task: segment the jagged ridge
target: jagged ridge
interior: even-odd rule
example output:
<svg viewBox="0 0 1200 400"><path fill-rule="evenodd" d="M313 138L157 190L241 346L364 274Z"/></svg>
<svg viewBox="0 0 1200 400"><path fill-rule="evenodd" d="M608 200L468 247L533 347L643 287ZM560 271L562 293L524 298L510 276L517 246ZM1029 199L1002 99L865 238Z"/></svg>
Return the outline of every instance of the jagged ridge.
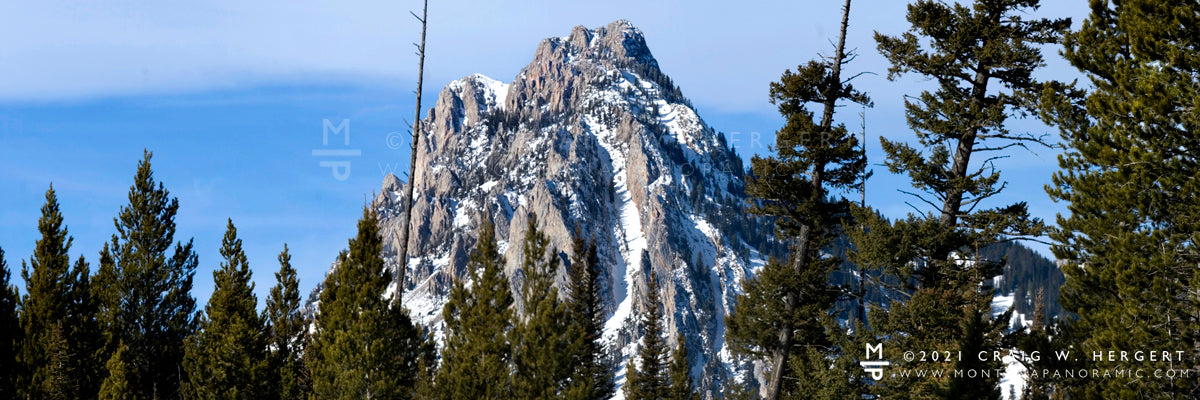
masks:
<svg viewBox="0 0 1200 400"><path fill-rule="evenodd" d="M575 27L568 36L545 39L538 46L533 60L508 85L477 74L450 83L442 90L423 124L426 130L416 159L421 167L414 178L413 222L403 301L416 319L441 333L441 309L453 279L466 276L465 267L481 211L486 208L493 219L515 293L520 293L519 248L507 244L524 236L528 213L537 213L539 228L547 233L565 261L569 259L571 237L576 227L596 240L605 271L605 305L611 317L606 325L606 338L621 359L630 355L641 328L637 323L651 268L660 279L667 335L671 342L681 330L687 338L697 385L712 397L731 379L744 380L753 365L733 358L724 345L724 315L739 294L741 280L763 265L763 252L780 247L769 242L770 233L743 229L760 226L744 213L743 165L721 135L705 124L653 57L640 30L623 20L593 29ZM383 234L392 239L402 220L403 183L389 175L372 206L382 219ZM385 247L389 268L398 268L393 242ZM565 262L556 279L564 284L569 266Z"/></svg>

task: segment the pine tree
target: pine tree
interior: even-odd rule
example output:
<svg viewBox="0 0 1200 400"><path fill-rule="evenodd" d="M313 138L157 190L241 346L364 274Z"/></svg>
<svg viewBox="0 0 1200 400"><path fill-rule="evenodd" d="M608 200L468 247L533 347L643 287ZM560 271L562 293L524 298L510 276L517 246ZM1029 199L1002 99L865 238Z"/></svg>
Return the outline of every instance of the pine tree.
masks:
<svg viewBox="0 0 1200 400"><path fill-rule="evenodd" d="M907 173L914 187L925 194L909 193L936 211L902 220L885 229L878 223L865 240L893 242L884 255L864 257L915 286L905 288L911 295L906 303L893 302L890 311L881 314L875 325L888 338L891 350L916 348L972 354L1006 350L1003 340L1008 314L992 319L990 306L993 290L988 284L1002 269L1001 261L978 259L974 250L1002 239L1039 236L1045 231L1042 221L1030 217L1025 202L983 210L976 207L1005 188L993 163L1006 150L1043 142L1036 136L1012 133L1006 124L1007 117L1032 112L1028 99L1040 85L1031 74L1044 63L1038 45L1056 43L1070 20L1024 19L1027 14L1038 8L1038 0L980 0L969 6L922 0L908 6L910 30L897 38L876 33L879 51L890 61L889 79L912 71L938 83L936 88L905 102L908 122L926 153L905 143L880 138L887 157L885 164L892 173ZM941 379L904 378L893 374L883 386L891 396L979 399L999 399L998 376L982 379L957 376ZM952 364L955 369L993 370L1002 367L999 360L980 361L977 357L964 357ZM994 155L979 161L980 155Z"/></svg>
<svg viewBox="0 0 1200 400"><path fill-rule="evenodd" d="M446 335L441 364L435 377L435 385L441 399L508 399L512 396L510 366L512 360L510 333L514 325L511 306L514 302L508 280L503 271L504 260L496 245L494 227L487 213L481 216L477 243L466 268L471 286L462 278L456 278L443 311Z"/></svg>
<svg viewBox="0 0 1200 400"><path fill-rule="evenodd" d="M767 357L781 343L775 327L783 320L792 320L793 343L805 343L805 346L796 346L788 354L807 357L806 350L810 345L829 349L833 342L827 334L828 317L839 293L836 287L831 287L828 282L829 269L806 269L803 274L797 274L787 265L771 257L755 279L746 280L743 284L743 292L733 314L726 318L727 329L738 332L738 335L727 335L728 343L735 352L756 357ZM799 306L789 312L780 300L788 288L799 289L805 296ZM788 397L795 393L795 388L782 384L779 397ZM791 363L783 368L789 368L790 372L780 375L792 377L799 371L790 370ZM828 370L827 366L817 370Z"/></svg>
<svg viewBox="0 0 1200 400"><path fill-rule="evenodd" d="M873 335L869 334L864 325L856 321L847 326L839 324L832 316L822 317L832 343L828 347L837 350L831 351L823 347L811 347L795 352L789 361L796 377L796 383L787 394L788 398L801 399L819 399L828 400L872 398L869 376L859 363L863 360L863 350L867 344L877 343Z"/></svg>
<svg viewBox="0 0 1200 400"><path fill-rule="evenodd" d="M99 400L131 400L138 399L128 379L131 372L126 359L127 352L123 342L116 347L116 349L106 364L107 373L106 377L103 381L99 394Z"/></svg>
<svg viewBox="0 0 1200 400"><path fill-rule="evenodd" d="M630 400L655 400L668 398L670 394L670 383L666 367L667 345L663 337L662 314L662 305L659 295L659 287L656 276L652 271L648 279L647 295L641 322L644 330L638 356L641 366L635 366L632 359L626 369L627 382L624 387L625 399Z"/></svg>
<svg viewBox="0 0 1200 400"><path fill-rule="evenodd" d="M150 152L146 151L128 193L129 204L123 207L114 222L117 232L101 251L95 294L100 301L102 323L106 330L106 353L110 359L122 342L125 347L123 362L127 367L126 382L131 393L139 398L180 398L182 362L186 338L194 332L196 325L195 299L190 294L198 259L190 239L186 244L174 241L175 231L174 218L178 211L178 201L159 183L154 180Z"/></svg>
<svg viewBox="0 0 1200 400"><path fill-rule="evenodd" d="M0 247L0 370L8 372L0 375L0 398L17 398L16 379L22 369L17 358L21 340L21 327L19 318L20 302L16 288L11 281L11 273L4 258L4 251Z"/></svg>
<svg viewBox="0 0 1200 400"><path fill-rule="evenodd" d="M298 288L297 272L290 264L291 257L286 243L278 258L280 270L275 273L276 285L271 289L266 302L265 319L267 323L268 344L270 349L270 367L277 382L272 393L272 397L277 397L283 400L307 398L309 392L301 380L303 364L301 359L304 330L304 321L299 309L301 300Z"/></svg>
<svg viewBox="0 0 1200 400"><path fill-rule="evenodd" d="M642 385L639 381L640 376L638 372L637 365L634 357L630 357L626 364L624 369L625 373L625 381L622 387L623 395L624 393L626 399L633 399L636 394L634 392Z"/></svg>
<svg viewBox="0 0 1200 400"><path fill-rule="evenodd" d="M308 366L312 379L313 397L319 399L409 398L416 374L417 356L417 329L395 299L385 295L392 278L382 259L383 246L376 215L364 206L362 218L358 221L358 235L349 241L349 249L339 256L337 267L327 276L320 297L320 309L316 319L316 332L310 349L316 353Z"/></svg>
<svg viewBox="0 0 1200 400"><path fill-rule="evenodd" d="M35 396L31 391L30 397L59 399L96 398L104 371L97 361L102 345L100 328L95 319L95 307L88 292L88 267L82 256L77 261L68 276L66 299L66 314L64 318L55 322L48 336L46 362L44 366L46 374L41 389Z"/></svg>
<svg viewBox="0 0 1200 400"><path fill-rule="evenodd" d="M1063 270L1066 280L1060 297L1063 308L1079 317L1067 324L1063 337L1075 350L1085 353L1131 348L1156 348L1184 350L1184 360L1172 363L1189 369L1199 361L1194 350L1197 342L1200 277L1195 271L1200 259L1196 252L1200 222L1198 166L1200 119L1194 107L1200 97L1200 56L1196 39L1200 34L1200 4L1184 1L1127 0L1110 2L1092 1L1089 15L1078 31L1065 35L1063 56L1084 74L1093 89L1085 95L1070 87L1046 85L1045 115L1058 125L1068 149L1059 159L1059 168L1048 191L1053 199L1066 202L1070 214L1058 218L1059 229L1051 234L1055 256L1066 261ZM1072 382L1066 393L1072 398L1192 398L1200 389L1195 379L1091 379ZM1088 364L1088 368L1159 368L1137 363L1100 361Z"/></svg>
<svg viewBox="0 0 1200 400"><path fill-rule="evenodd" d="M804 338L820 336L807 333L812 315L801 314L800 310L815 310L819 315L826 312L824 288L815 297L803 287L796 286L803 276L817 275L823 282L839 261L821 258L821 252L849 216L849 205L845 199L830 195L831 190L848 189L858 184L866 160L858 150L858 141L844 126L833 122L834 109L844 100L864 105L872 104L867 96L853 88L842 76L842 67L853 58L844 51L850 4L848 0L844 4L840 34L833 57L814 61L785 72L779 81L771 84L771 102L777 105L787 124L776 133L775 156L752 158L746 189L752 213L775 217L777 237L792 244L787 266L779 264L773 274L764 274L745 282L744 287L760 284L777 291L769 296L754 299L742 294L730 316L726 335L729 341L743 343L742 348L756 347L756 355L767 358L771 368L765 397L772 400L780 398L787 380L789 355L798 348L814 344ZM819 122L808 107L811 102L823 107ZM769 307L774 313L755 314ZM777 303L772 305L754 303L763 301Z"/></svg>
<svg viewBox="0 0 1200 400"><path fill-rule="evenodd" d="M90 280L90 267L82 255L76 261L68 277L67 292L67 316L63 326L63 334L68 350L72 356L69 361L74 384L79 390L72 395L81 398L96 398L105 372L103 328L98 318L99 304L93 293L94 289Z"/></svg>
<svg viewBox="0 0 1200 400"><path fill-rule="evenodd" d="M55 191L52 185L46 192L38 227L41 238L37 240L33 255L27 265L23 261L21 275L25 282L26 293L22 300L23 308L20 319L24 339L22 343L20 356L24 373L20 375L18 385L23 391L19 396L35 398L47 398L51 392L63 390L51 378L51 345L54 341L53 332L56 326L60 326L66 321L68 309L68 287L71 270L69 250L73 241L63 224L63 219ZM68 351L64 347L63 355ZM63 360L64 364L71 362Z"/></svg>
<svg viewBox="0 0 1200 400"><path fill-rule="evenodd" d="M576 351L574 347L579 343L577 339L584 332L575 330L578 326L570 322L568 306L558 298L558 290L552 285L560 263L557 252L550 244L549 238L537 229L537 216L530 213L522 249L522 270L525 276L522 292L525 308L525 316L515 327L512 335L514 376L513 385L515 397L525 399L554 399L562 397L570 381L572 358Z"/></svg>
<svg viewBox="0 0 1200 400"><path fill-rule="evenodd" d="M19 385L24 391L23 396L34 398L86 398L95 397L102 371L98 360L99 344L99 327L95 319L96 307L90 293L88 265L82 256L72 267L68 254L72 239L64 226L55 191L52 186L47 191L38 226L42 237L37 241L33 255L28 264L23 263L22 275L27 287L21 319L24 340L22 344L20 357L24 366Z"/></svg>
<svg viewBox="0 0 1200 400"><path fill-rule="evenodd" d="M318 350L314 345L314 337L311 328L315 323L315 319L311 318L306 318L304 324L305 328L302 334L299 347L304 350L300 357L301 365L298 371L299 386L305 390L301 399L312 399L312 381L313 383L311 368L317 361L316 355Z"/></svg>
<svg viewBox="0 0 1200 400"><path fill-rule="evenodd" d="M98 310L96 316L97 322L101 328L103 346L99 355L105 362L105 366L120 343L124 331L121 327L120 313L121 309L121 300L125 293L118 269L108 242L104 242L100 251L97 272L91 277L92 285L89 292Z"/></svg>
<svg viewBox="0 0 1200 400"><path fill-rule="evenodd" d="M757 395L756 391L751 388L748 383L741 383L731 380L731 382L727 382L725 387L722 392L722 397L727 400L759 400L761 397Z"/></svg>
<svg viewBox="0 0 1200 400"><path fill-rule="evenodd" d="M698 400L699 396L693 383L691 377L690 364L686 342L686 338L681 332L677 336L677 345L672 355L672 359L669 370L670 383L669 400Z"/></svg>
<svg viewBox="0 0 1200 400"><path fill-rule="evenodd" d="M385 324L382 334L384 339L385 350L381 361L386 369L396 381L394 390L398 393L393 398L405 399L416 398L417 380L421 375L423 366L428 365L432 358L430 352L436 352L431 338L422 326L412 321L408 310L400 306L399 292L395 298L389 300L389 306L385 315Z"/></svg>
<svg viewBox="0 0 1200 400"><path fill-rule="evenodd" d="M436 390L436 384L435 380L438 369L438 357L436 345L431 331L418 325L421 329L420 334L422 341L420 346L417 367L417 373L414 384L413 393L413 399L436 399L441 397Z"/></svg>
<svg viewBox="0 0 1200 400"><path fill-rule="evenodd" d="M64 331L62 322L58 322L52 328L48 338L47 351L46 378L45 390L39 393L39 398L59 400L75 399L80 398L79 392L80 388L77 379L78 375L74 368L75 356L67 342Z"/></svg>
<svg viewBox="0 0 1200 400"><path fill-rule="evenodd" d="M268 392L267 359L263 323L257 311L257 298L253 292L252 274L235 226L229 218L220 253L224 259L219 269L213 271L214 289L199 323L199 330L190 337L183 364L188 380L184 387L189 398L214 399L264 398Z"/></svg>
<svg viewBox="0 0 1200 400"><path fill-rule="evenodd" d="M602 338L605 321L605 313L602 303L601 268L595 242L586 242L577 228L573 240L573 254L570 265L569 292L571 296L568 306L572 327L569 335L574 335L578 341L574 348L575 354L571 367L573 384L566 397L581 400L603 400L611 398L615 390L613 379L613 368L607 354Z"/></svg>
<svg viewBox="0 0 1200 400"><path fill-rule="evenodd" d="M1046 324L1044 291L1039 289L1036 296L1035 305L1035 310L1032 322L1028 329L1015 338L1016 347L1027 354L1051 355L1060 350L1066 350L1062 346L1064 342L1055 326ZM1040 373L1028 376L1020 398L1024 400L1049 400L1056 389L1056 383L1049 374ZM1052 371L1069 369L1070 365L1060 361L1055 357L1039 357L1036 361L1024 356L1021 361L1028 371Z"/></svg>

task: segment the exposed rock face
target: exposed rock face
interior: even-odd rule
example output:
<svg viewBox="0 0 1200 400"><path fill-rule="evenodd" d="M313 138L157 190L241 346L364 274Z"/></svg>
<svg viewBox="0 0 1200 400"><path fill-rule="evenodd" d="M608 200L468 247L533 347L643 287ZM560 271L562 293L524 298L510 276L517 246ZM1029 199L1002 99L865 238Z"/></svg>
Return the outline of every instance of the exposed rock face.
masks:
<svg viewBox="0 0 1200 400"><path fill-rule="evenodd" d="M546 231L565 262L570 258L572 233L577 229L596 241L606 270L607 339L622 369L642 330L637 318L648 305L643 302L651 269L660 280L668 339L672 347L680 330L687 338L697 385L711 398L732 378L742 382L753 367L731 356L724 343L724 317L739 293L741 279L760 268L771 227L745 216L742 164L720 135L705 124L671 81L661 72L640 31L624 20L594 29L575 27L568 37L550 38L539 43L534 58L509 85L476 74L446 85L423 125L426 130L417 158L413 218L403 302L417 320L441 332L441 311L453 279L467 276L465 269L483 209L493 219L515 293L521 293L520 245L530 213L537 215L540 229ZM389 267L396 268L394 240L402 220L403 183L389 175L372 207L382 217ZM565 283L569 264L564 262L556 280ZM624 381L624 371L618 371L618 384Z"/></svg>

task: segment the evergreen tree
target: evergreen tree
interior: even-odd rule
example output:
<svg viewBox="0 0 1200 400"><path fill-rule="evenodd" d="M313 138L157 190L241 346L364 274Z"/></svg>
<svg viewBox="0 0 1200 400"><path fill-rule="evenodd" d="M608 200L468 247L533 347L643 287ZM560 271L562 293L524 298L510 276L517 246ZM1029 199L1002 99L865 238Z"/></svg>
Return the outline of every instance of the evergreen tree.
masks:
<svg viewBox="0 0 1200 400"><path fill-rule="evenodd" d="M11 274L4 259L4 251L0 247L0 370L8 372L0 374L0 398L17 398L16 379L21 371L17 352L20 347L21 337L21 327L19 318L20 302L16 288L11 281Z"/></svg>
<svg viewBox="0 0 1200 400"><path fill-rule="evenodd" d="M1198 361L1194 346L1200 339L1199 300L1200 274L1196 273L1200 220L1200 185L1199 142L1200 121L1195 106L1200 96L1200 53L1196 38L1200 36L1200 4L1187 1L1090 1L1090 13L1078 31L1065 35L1063 56L1085 75L1093 89L1085 95L1069 87L1046 85L1044 93L1049 95L1043 111L1059 126L1068 151L1059 157L1060 168L1048 190L1053 200L1066 202L1070 214L1058 217L1059 230L1052 232L1054 256L1066 262L1063 269L1066 279L1061 295L1063 308L1079 317L1066 325L1063 337L1077 351L1087 353L1128 348L1159 348L1185 351L1183 359L1172 364L1193 370ZM1072 382L1067 394L1072 398L1117 397L1155 399L1195 397L1200 387L1195 379L1091 379ZM1088 364L1088 368L1159 368L1139 363L1101 361Z"/></svg>
<svg viewBox="0 0 1200 400"><path fill-rule="evenodd" d="M791 368L796 371L797 383L787 397L797 399L826 399L831 400L872 398L869 376L859 363L863 360L865 345L878 343L875 337L869 333L861 322L854 321L849 327L839 324L830 316L824 318L833 351L820 347L810 347L797 352L790 360Z"/></svg>
<svg viewBox="0 0 1200 400"><path fill-rule="evenodd" d="M108 242L104 242L99 255L99 264L95 275L90 278L93 283L90 289L91 296L98 310L96 316L97 322L101 329L103 346L99 355L105 362L105 366L120 343L122 333L120 316L121 308L121 301L124 291L119 273Z"/></svg>
<svg viewBox="0 0 1200 400"><path fill-rule="evenodd" d="M757 395L756 391L751 388L748 383L741 383L731 380L731 382L727 382L725 387L722 393L722 397L727 400L759 400L761 397Z"/></svg>
<svg viewBox="0 0 1200 400"><path fill-rule="evenodd" d="M271 289L266 302L265 319L267 323L268 344L271 352L269 368L272 370L277 383L274 387L273 396L283 400L307 398L309 392L303 383L303 364L301 359L304 330L304 321L299 309L301 300L298 288L297 272L290 264L291 257L286 243L283 250L278 257L280 271L275 273L276 285Z"/></svg>
<svg viewBox="0 0 1200 400"><path fill-rule="evenodd" d="M630 357L625 366L625 381L622 387L622 390L626 399L633 399L635 389L641 386L636 362L634 357Z"/></svg>
<svg viewBox="0 0 1200 400"><path fill-rule="evenodd" d="M560 263L557 252L550 244L549 238L537 229L537 216L530 213L522 251L522 270L525 276L522 292L526 316L516 325L512 335L514 376L513 383L514 396L523 399L560 399L570 383L572 360L579 337L583 334L578 325L570 323L568 306L558 298L558 290L552 285Z"/></svg>
<svg viewBox="0 0 1200 400"><path fill-rule="evenodd" d="M416 374L417 331L406 313L391 296L385 297L387 286L392 282L391 273L386 269L382 255L383 248L376 215L364 206L362 218L358 221L358 235L349 241L349 249L340 255L335 269L327 276L320 297L320 309L316 319L316 332L309 350L315 353L308 367L312 378L313 397L319 399L409 398Z"/></svg>
<svg viewBox="0 0 1200 400"><path fill-rule="evenodd" d="M55 322L48 337L45 369L46 373L41 390L35 395L31 389L29 396L33 398L62 399L96 398L104 371L97 361L101 348L100 327L96 324L94 302L90 301L88 290L88 266L81 255L68 275L66 299L67 307L65 318Z"/></svg>
<svg viewBox="0 0 1200 400"><path fill-rule="evenodd" d="M638 355L641 367L634 365L632 357L626 370L627 381L624 387L625 399L630 400L655 400L668 398L670 394L670 383L666 367L667 345L663 337L662 314L662 305L659 295L659 287L656 275L651 271L648 280L647 295L641 322L644 329Z"/></svg>
<svg viewBox="0 0 1200 400"><path fill-rule="evenodd" d="M122 359L127 368L125 379L130 392L138 398L178 398L183 380L182 362L186 338L194 332L196 325L195 299L190 294L198 259L190 239L186 244L174 241L178 202L162 185L154 180L150 152L146 151L138 166L134 182L128 193L129 204L123 207L114 222L117 232L102 250L95 291L100 302L102 323L106 330L107 354L111 355L124 342L125 350Z"/></svg>
<svg viewBox="0 0 1200 400"><path fill-rule="evenodd" d="M422 368L430 364L432 357L430 353L436 351L430 337L420 325L413 322L407 310L400 306L400 293L396 293L395 298L389 301L389 306L385 315L385 325L381 337L386 339L382 361L395 380L398 394L392 397L402 399L415 398L417 391L417 380L422 374Z"/></svg>
<svg viewBox="0 0 1200 400"><path fill-rule="evenodd" d="M733 313L726 318L727 329L738 334L727 335L727 341L733 351L755 357L767 357L781 344L777 328L783 320L791 321L793 349L789 351L789 358L793 355L808 357L807 350L810 346L829 348L833 343L827 332L831 310L840 293L838 289L829 285L828 275L831 267L806 269L799 275L788 265L770 257L767 264L758 272L757 279L749 279L743 282L743 291ZM793 309L788 310L785 303L780 300L788 290L796 290L804 294L802 302L798 302ZM782 399L795 395L796 389L789 385L781 385L779 395ZM783 374L791 382L798 372L789 368L794 363L790 362L781 368L788 368L790 372ZM817 370L827 371L827 367Z"/></svg>
<svg viewBox="0 0 1200 400"><path fill-rule="evenodd" d="M57 322L51 331L47 348L49 353L47 358L45 390L39 393L39 398L60 400L75 399L80 398L79 392L78 375L74 368L74 363L75 356L67 343L62 322Z"/></svg>
<svg viewBox="0 0 1200 400"><path fill-rule="evenodd" d="M182 367L188 378L185 388L189 398L213 399L265 398L270 379L267 375L267 343L263 334L263 323L257 311L257 299L253 291L252 274L235 226L229 219L220 252L224 260L219 269L213 271L214 290L199 322L199 329L190 338Z"/></svg>
<svg viewBox="0 0 1200 400"><path fill-rule="evenodd" d="M69 360L73 384L78 390L72 395L80 398L96 398L105 372L103 328L98 318L99 302L94 296L94 289L90 280L90 267L82 255L76 261L68 277L67 292L67 315L63 325L63 334L67 349L71 355Z"/></svg>
<svg viewBox="0 0 1200 400"><path fill-rule="evenodd" d="M431 331L419 326L422 341L420 346L417 367L417 373L414 384L413 393L413 399L436 399L441 397L436 391L436 384L435 379L438 369L438 357L436 345Z"/></svg>
<svg viewBox="0 0 1200 400"><path fill-rule="evenodd" d="M1055 325L1049 325L1045 323L1045 317L1044 291L1039 290L1036 296L1036 305L1032 323L1027 331L1023 331L1016 339L1016 347L1027 354L1051 355L1060 350L1066 350L1063 346L1064 342L1061 338L1061 334ZM1057 391L1057 382L1048 374L1040 373L1029 375L1020 397L1024 400L1049 400ZM1028 371L1045 371L1066 370L1071 368L1071 364L1059 360L1055 357L1041 356L1036 361L1024 356L1021 360Z"/></svg>
<svg viewBox="0 0 1200 400"><path fill-rule="evenodd" d="M936 211L895 222L890 228L876 221L865 240L895 243L882 254L863 257L913 285L904 289L911 295L906 303L893 302L887 313L880 313L876 327L892 340L887 347L893 350L917 348L970 354L1006 350L1003 340L1009 314L991 318L992 289L989 284L1002 268L1000 260L980 260L973 252L1000 239L1039 236L1045 231L1042 221L1030 217L1025 202L981 210L979 204L1004 189L993 161L1009 149L1043 142L1035 136L1012 133L1005 123L1010 115L1024 115L1032 111L1029 99L1040 85L1031 74L1044 63L1038 45L1056 43L1070 20L1025 19L1038 5L1038 0L981 0L969 5L920 0L908 6L910 30L897 38L876 33L877 48L890 61L889 79L912 71L937 82L937 88L905 102L908 122L926 153L905 143L880 138L886 157L885 164L892 173L907 173L914 187L925 194L910 193ZM955 376L939 379L892 376L882 385L890 396L978 399L999 399L998 376L980 379ZM999 360L980 361L976 356L952 362L955 369L994 370L1002 367ZM993 155L980 161L980 155Z"/></svg>
<svg viewBox="0 0 1200 400"><path fill-rule="evenodd" d="M808 310L823 314L833 303L825 304L827 289L818 289L815 295L799 285L804 277L817 275L822 284L839 260L821 258L821 252L849 216L847 200L830 195L830 191L851 188L859 182L866 160L858 150L858 141L844 126L833 122L834 109L844 100L864 105L872 104L866 95L854 89L842 76L842 68L852 57L844 51L850 3L846 0L844 7L840 33L833 57L812 61L784 73L779 82L772 83L770 90L771 102L777 105L787 124L776 133L775 156L752 158L746 189L752 213L773 217L776 222L776 235L785 242L790 242L792 255L788 259L788 265L777 264L774 272L751 278L761 281L762 287L777 291L768 297L750 298L751 294L742 294L729 318L727 340L746 344L740 348L756 347L758 356L767 358L771 368L765 397L772 400L780 398L788 372L788 358L793 351L814 344L805 338L821 336L810 333L813 314L804 314L799 310ZM823 107L819 121L808 108L811 102ZM761 283L745 282L743 286L750 287ZM767 309L774 312L767 314L755 313ZM764 301L778 304L755 304Z"/></svg>
<svg viewBox="0 0 1200 400"><path fill-rule="evenodd" d="M608 357L602 337L605 321L605 313L602 303L601 268L595 242L586 242L577 228L573 240L573 254L570 265L569 292L571 296L568 305L570 320L573 325L571 332L577 339L574 358L571 367L573 384L567 397L572 399L589 400L602 400L611 398L615 390L611 361Z"/></svg>
<svg viewBox="0 0 1200 400"><path fill-rule="evenodd" d="M22 276L26 283L26 292L21 319L24 340L22 344L20 357L24 366L19 385L24 391L23 395L32 398L86 398L95 396L102 371L97 358L99 349L99 328L95 320L96 307L89 292L88 265L81 256L72 268L68 254L72 239L64 226L56 194L52 187L47 191L38 226L42 236L36 243L33 256L27 264L23 263Z"/></svg>
<svg viewBox="0 0 1200 400"><path fill-rule="evenodd" d="M25 282L26 293L22 301L23 307L20 320L24 339L20 348L20 358L23 365L23 373L19 376L18 387L22 389L21 397L38 398L48 398L51 392L63 390L51 378L51 346L54 341L53 331L66 320L68 309L68 287L71 270L69 250L73 241L64 226L55 191L52 185L46 192L38 224L38 229L41 236L36 243L33 255L27 264L23 262L21 275ZM64 347L60 356L68 352ZM62 360L65 365L71 361Z"/></svg>
<svg viewBox="0 0 1200 400"><path fill-rule="evenodd" d="M130 367L126 360L126 346L120 342L106 364L107 374L100 388L99 397L100 400L133 400L139 398L135 394L128 379L131 372Z"/></svg>
<svg viewBox="0 0 1200 400"><path fill-rule="evenodd" d="M443 312L446 334L441 364L435 377L436 390L441 399L509 399L511 395L511 349L510 332L514 326L511 306L513 299L508 280L503 271L504 260L497 247L493 224L486 213L481 216L477 243L466 268L471 286L467 287L467 280L456 277Z"/></svg>
<svg viewBox="0 0 1200 400"><path fill-rule="evenodd" d="M677 345L673 353L669 371L670 382L671 381L668 400L698 400L699 396L693 383L691 377L690 364L686 342L686 338L681 332L677 336Z"/></svg>
<svg viewBox="0 0 1200 400"><path fill-rule="evenodd" d="M305 390L301 399L312 399L312 376L311 367L316 364L317 357L316 356L317 350L314 344L314 336L310 329L315 323L315 319L311 318L307 318L304 325L306 328L302 333L300 347L304 350L300 357L301 365L298 370L299 374L299 386Z"/></svg>

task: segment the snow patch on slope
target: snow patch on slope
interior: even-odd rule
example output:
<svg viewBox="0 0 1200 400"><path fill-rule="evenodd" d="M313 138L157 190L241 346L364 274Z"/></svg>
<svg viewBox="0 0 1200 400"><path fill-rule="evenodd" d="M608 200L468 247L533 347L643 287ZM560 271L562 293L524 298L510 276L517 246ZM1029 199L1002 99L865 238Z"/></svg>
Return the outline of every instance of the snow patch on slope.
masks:
<svg viewBox="0 0 1200 400"><path fill-rule="evenodd" d="M506 100L510 85L493 79L481 74L475 74L471 76L491 92L495 107L502 109Z"/></svg>
<svg viewBox="0 0 1200 400"><path fill-rule="evenodd" d="M473 199L465 199L458 204L455 210L455 214L453 220L453 225L455 229L463 229L469 226L470 222L470 216L474 214L478 208Z"/></svg>
<svg viewBox="0 0 1200 400"><path fill-rule="evenodd" d="M640 268L641 255L646 250L647 241L642 229L639 206L634 202L628 186L627 162L626 155L628 144L619 142L610 128L599 122L589 114L583 118L583 125L593 132L602 148L608 153L611 163L617 198L619 221L617 237L621 239L621 261L613 272L613 280L614 299L620 299L614 315L605 323L605 337L614 337L624 322L632 313L632 297L629 292L633 282L635 270Z"/></svg>
<svg viewBox="0 0 1200 400"><path fill-rule="evenodd" d="M648 244L641 221L641 212L638 205L634 200L628 184L628 143L617 139L615 132L598 118L592 115L585 115L580 124L595 135L597 141L607 154L611 164L612 176L616 197L616 212L618 219L614 234L618 238L621 256L610 272L612 279L613 298L617 303L614 313L606 322L604 328L604 337L608 343L615 344L621 329L633 313L633 297L631 290L636 275L641 267L642 254L646 251ZM626 380L625 365L622 361L614 379L617 388L622 388ZM602 97L624 98L610 90L600 91ZM623 356L631 354L635 346L631 345L618 350ZM617 390L614 395L614 400L624 400L623 390Z"/></svg>
<svg viewBox="0 0 1200 400"><path fill-rule="evenodd" d="M1015 297L1012 293L1004 296L994 296L991 305L992 318L996 318L1013 307Z"/></svg>
<svg viewBox="0 0 1200 400"><path fill-rule="evenodd" d="M1028 378L1026 369L1024 365L1011 355L1005 355L1002 359L1004 367L1004 372L998 385L1001 390L1002 398L1009 400L1014 400L1019 399L1027 383ZM992 318L997 318L1001 317L1003 313L1011 309L1015 300L1015 296L1012 292L1007 295L1001 296L994 296L991 306ZM1017 313L1013 313L1010 323L1013 328L1018 328L1023 326L1023 319L1021 315ZM1015 397L1009 397L1010 389L1017 394Z"/></svg>
<svg viewBox="0 0 1200 400"><path fill-rule="evenodd" d="M1006 355L1003 357L1004 371L1002 377L999 383L1003 399L1008 400L1015 400L1020 399L1027 383L1027 369L1011 355ZM1010 396L1010 387L1016 396Z"/></svg>

